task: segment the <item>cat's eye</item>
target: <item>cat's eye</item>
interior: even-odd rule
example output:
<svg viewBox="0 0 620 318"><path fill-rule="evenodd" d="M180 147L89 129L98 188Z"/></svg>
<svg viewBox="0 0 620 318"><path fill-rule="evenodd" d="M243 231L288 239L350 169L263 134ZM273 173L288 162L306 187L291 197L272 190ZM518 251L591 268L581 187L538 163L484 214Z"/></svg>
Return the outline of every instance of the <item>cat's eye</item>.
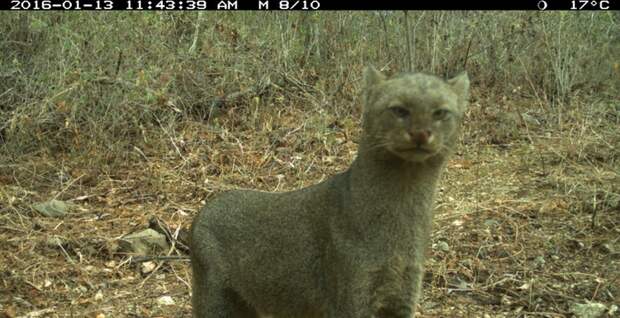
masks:
<svg viewBox="0 0 620 318"><path fill-rule="evenodd" d="M438 109L434 111L432 115L434 120L443 120L447 118L450 113L448 110L444 109Z"/></svg>
<svg viewBox="0 0 620 318"><path fill-rule="evenodd" d="M394 106L389 108L389 110L395 115L400 118L408 117L410 115L410 111L407 109L403 107L399 106Z"/></svg>

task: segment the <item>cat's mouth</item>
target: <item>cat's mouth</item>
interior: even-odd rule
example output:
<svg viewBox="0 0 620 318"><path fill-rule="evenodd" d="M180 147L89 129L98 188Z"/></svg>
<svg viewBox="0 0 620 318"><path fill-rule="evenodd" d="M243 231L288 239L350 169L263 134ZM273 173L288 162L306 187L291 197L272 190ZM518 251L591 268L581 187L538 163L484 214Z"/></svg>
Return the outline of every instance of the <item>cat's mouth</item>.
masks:
<svg viewBox="0 0 620 318"><path fill-rule="evenodd" d="M394 153L403 159L410 161L417 162L422 162L435 155L437 152L436 150L427 147L413 146L409 146L407 147L401 147L393 149Z"/></svg>
<svg viewBox="0 0 620 318"><path fill-rule="evenodd" d="M399 152L406 153L426 154L432 154L436 151L427 148L419 147L406 147L402 148L396 148L395 150Z"/></svg>

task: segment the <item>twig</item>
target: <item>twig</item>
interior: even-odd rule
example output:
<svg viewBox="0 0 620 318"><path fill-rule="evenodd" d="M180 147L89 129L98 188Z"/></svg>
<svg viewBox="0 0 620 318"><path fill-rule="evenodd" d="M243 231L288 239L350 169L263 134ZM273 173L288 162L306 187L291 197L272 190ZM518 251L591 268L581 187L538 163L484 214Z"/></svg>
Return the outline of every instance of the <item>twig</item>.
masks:
<svg viewBox="0 0 620 318"><path fill-rule="evenodd" d="M470 36L466 51L463 64L463 68L465 71L469 57L470 50L473 38L473 34L472 36Z"/></svg>
<svg viewBox="0 0 620 318"><path fill-rule="evenodd" d="M180 226L176 231L174 236L170 230L168 225L161 221L156 217L152 217L149 221L149 228L154 230L165 235L168 241L173 242L178 246L184 251L188 252L190 248L178 240L178 234L180 230Z"/></svg>
<svg viewBox="0 0 620 318"><path fill-rule="evenodd" d="M13 88L10 88L4 92L1 94L0 93L0 98L5 97L3 96L9 93L9 92L13 90Z"/></svg>
<svg viewBox="0 0 620 318"><path fill-rule="evenodd" d="M56 199L62 194L70 187L76 182L80 179L86 175L84 174L83 174L72 180L59 192L52 198L55 199Z"/></svg>
<svg viewBox="0 0 620 318"><path fill-rule="evenodd" d="M75 264L75 262L67 252L62 245L63 244L57 243L58 247L60 248L67 259L71 264Z"/></svg>
<svg viewBox="0 0 620 318"><path fill-rule="evenodd" d="M147 157L141 149L134 145L133 147L135 151L139 153L145 160L145 161L149 161L148 157Z"/></svg>
<svg viewBox="0 0 620 318"><path fill-rule="evenodd" d="M203 14L201 10L198 14L197 20L195 26L195 31L192 43L189 49L189 54L193 54L195 52L197 44L199 34L201 19L202 21L202 16Z"/></svg>
<svg viewBox="0 0 620 318"><path fill-rule="evenodd" d="M413 71L412 66L412 58L411 45L410 26L409 22L408 13L407 11L404 11L404 17L406 32L407 55L408 56L407 61L408 70L409 72Z"/></svg>
<svg viewBox="0 0 620 318"><path fill-rule="evenodd" d="M115 71L115 77L118 76L120 69L121 63L122 65L123 55L123 51L121 50L120 49L117 61L117 63Z"/></svg>
<svg viewBox="0 0 620 318"><path fill-rule="evenodd" d="M387 28L386 17L385 19L386 13L384 12L378 12L378 15L382 23L384 34L385 39L384 40L385 50L385 54L389 56L390 55L389 44L389 34Z"/></svg>
<svg viewBox="0 0 620 318"><path fill-rule="evenodd" d="M155 116L155 118L163 132L168 136L171 142L177 153L184 162L186 162L188 161L186 157L182 154L179 148L174 140L173 136L164 128L161 122L157 116Z"/></svg>
<svg viewBox="0 0 620 318"><path fill-rule="evenodd" d="M523 69L524 70L525 70L524 74L526 78L527 81L540 104L544 109L548 110L547 106L546 108L546 103L542 103L543 99L539 95L535 85L529 73L525 64L521 58L517 57ZM546 95L544 100L547 100Z"/></svg>
<svg viewBox="0 0 620 318"><path fill-rule="evenodd" d="M159 263L158 263L155 269L139 284L139 288L142 288L146 282L148 280L159 270L164 263L165 262L161 262ZM171 246L166 256L172 256L170 255L175 249L175 241L171 241Z"/></svg>
<svg viewBox="0 0 620 318"><path fill-rule="evenodd" d="M56 312L56 308L54 307L50 307L52 308L41 309L43 310L38 310L30 312L25 315L21 316L17 316L17 318L31 318L40 317L44 316L48 314L54 313Z"/></svg>
<svg viewBox="0 0 620 318"><path fill-rule="evenodd" d="M156 261L166 261L185 260L189 260L190 258L189 256L177 255L148 255L146 256L141 256L131 257L130 260L131 263L138 263L142 262L155 260Z"/></svg>
<svg viewBox="0 0 620 318"><path fill-rule="evenodd" d="M229 102L250 94L262 95L267 88L273 85L268 75L258 81L258 84L253 87L248 88L244 90L231 93L222 97L214 99L209 107L209 113L208 117L212 117L211 116L213 112L224 108L225 104Z"/></svg>

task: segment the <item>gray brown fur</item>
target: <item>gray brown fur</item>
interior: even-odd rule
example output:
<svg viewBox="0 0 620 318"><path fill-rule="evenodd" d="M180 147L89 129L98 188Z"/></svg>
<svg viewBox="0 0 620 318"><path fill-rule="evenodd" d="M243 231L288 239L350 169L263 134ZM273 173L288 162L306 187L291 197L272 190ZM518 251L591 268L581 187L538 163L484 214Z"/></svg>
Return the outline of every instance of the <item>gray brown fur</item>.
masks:
<svg viewBox="0 0 620 318"><path fill-rule="evenodd" d="M228 192L217 197L203 208L192 224L193 311L196 318L253 317L327 317L331 318L364 317L412 317L420 295L424 261L431 230L433 199L437 181L456 142L460 123L468 101L469 82L466 73L446 82L432 75L411 74L389 79L370 67L365 74L366 80L362 135L357 158L347 170L313 186L286 193L270 193L242 190Z"/></svg>

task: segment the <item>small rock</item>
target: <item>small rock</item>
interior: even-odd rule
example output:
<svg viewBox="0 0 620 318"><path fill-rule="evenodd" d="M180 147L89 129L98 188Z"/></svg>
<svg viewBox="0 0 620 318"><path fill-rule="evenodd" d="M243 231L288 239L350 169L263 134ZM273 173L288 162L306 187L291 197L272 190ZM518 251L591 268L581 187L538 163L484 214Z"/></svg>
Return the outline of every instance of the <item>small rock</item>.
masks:
<svg viewBox="0 0 620 318"><path fill-rule="evenodd" d="M448 244L444 241L440 241L435 245L435 249L441 251L445 252L449 252L450 248Z"/></svg>
<svg viewBox="0 0 620 318"><path fill-rule="evenodd" d="M430 301L425 301L420 305L422 306L426 309L428 309L437 308L440 304L436 302Z"/></svg>
<svg viewBox="0 0 620 318"><path fill-rule="evenodd" d="M513 303L512 298L506 295L502 295L500 300L501 304L507 306L511 306Z"/></svg>
<svg viewBox="0 0 620 318"><path fill-rule="evenodd" d="M489 228L495 228L499 226L501 224L496 220L492 219L488 219L484 221L484 225Z"/></svg>
<svg viewBox="0 0 620 318"><path fill-rule="evenodd" d="M62 237L55 235L54 235L47 238L46 243L47 246L52 248L56 248L65 244L67 242Z"/></svg>
<svg viewBox="0 0 620 318"><path fill-rule="evenodd" d="M589 302L584 304L575 303L570 306L570 311L574 314L576 318L597 318L602 316L608 308L604 304L598 303L593 303Z"/></svg>
<svg viewBox="0 0 620 318"><path fill-rule="evenodd" d="M4 317L9 318L15 318L17 315L16 310L14 305L13 305L6 307L0 316L4 315Z"/></svg>
<svg viewBox="0 0 620 318"><path fill-rule="evenodd" d="M157 265L156 263L151 261L146 261L148 262L143 262L141 265L141 271L143 274L147 274L151 272L155 269Z"/></svg>
<svg viewBox="0 0 620 318"><path fill-rule="evenodd" d="M119 241L119 252L144 256L153 254L160 251L166 251L169 247L166 236L152 229L147 229L145 230L127 235Z"/></svg>
<svg viewBox="0 0 620 318"><path fill-rule="evenodd" d="M170 296L162 296L158 298L157 302L161 305L174 305L175 303L172 297Z"/></svg>
<svg viewBox="0 0 620 318"><path fill-rule="evenodd" d="M508 252L509 251L503 250L501 250L497 252L497 256L500 258L507 258L512 256L513 255Z"/></svg>
<svg viewBox="0 0 620 318"><path fill-rule="evenodd" d="M537 268L543 268L546 262L544 257L542 256L538 256L534 259L534 263Z"/></svg>
<svg viewBox="0 0 620 318"><path fill-rule="evenodd" d="M522 117L524 121L528 123L530 125L540 125L540 122L536 118L532 116L527 113L522 113Z"/></svg>
<svg viewBox="0 0 620 318"><path fill-rule="evenodd" d="M33 227L32 225L33 230L37 231L41 231L41 230L45 229L46 226L37 220L35 219L33 219L32 223Z"/></svg>
<svg viewBox="0 0 620 318"><path fill-rule="evenodd" d="M52 200L40 203L34 204L32 207L42 215L48 217L62 217L66 215L71 208L71 206L63 201L52 199Z"/></svg>
<svg viewBox="0 0 620 318"><path fill-rule="evenodd" d="M88 288L82 285L76 286L74 290L78 292L83 294L88 292Z"/></svg>
<svg viewBox="0 0 620 318"><path fill-rule="evenodd" d="M600 246L601 251L606 254L613 254L615 253L614 248L610 243L605 243Z"/></svg>
<svg viewBox="0 0 620 318"><path fill-rule="evenodd" d="M574 239L570 239L568 242L571 247L575 249L583 249L585 246L586 245L582 242L578 240Z"/></svg>

